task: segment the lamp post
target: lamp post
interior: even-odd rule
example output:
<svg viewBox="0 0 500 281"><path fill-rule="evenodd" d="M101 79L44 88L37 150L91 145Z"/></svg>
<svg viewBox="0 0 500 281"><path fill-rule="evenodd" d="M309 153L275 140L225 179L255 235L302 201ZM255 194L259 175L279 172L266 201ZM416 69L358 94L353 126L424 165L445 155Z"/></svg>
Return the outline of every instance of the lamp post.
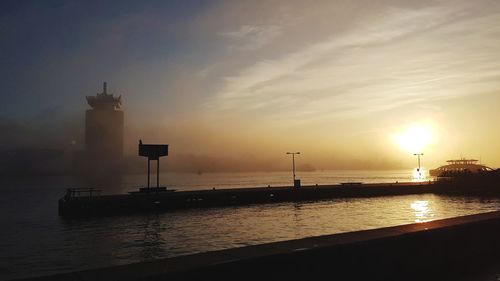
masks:
<svg viewBox="0 0 500 281"><path fill-rule="evenodd" d="M295 184L296 175L295 172L295 164L294 157L297 153L297 155L301 153L299 152L286 152L286 154L291 154L292 156L292 162L293 174L293 178Z"/></svg>
<svg viewBox="0 0 500 281"><path fill-rule="evenodd" d="M417 170L419 174L419 178L421 178L421 165L420 156L422 156L425 154L421 153L414 153L415 157L416 155L418 159L418 166Z"/></svg>

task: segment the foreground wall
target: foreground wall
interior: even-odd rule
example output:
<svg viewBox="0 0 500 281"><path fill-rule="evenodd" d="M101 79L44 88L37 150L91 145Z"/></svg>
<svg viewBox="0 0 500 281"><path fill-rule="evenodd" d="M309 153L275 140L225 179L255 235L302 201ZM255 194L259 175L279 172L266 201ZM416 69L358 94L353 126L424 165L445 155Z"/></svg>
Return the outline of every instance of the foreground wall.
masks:
<svg viewBox="0 0 500 281"><path fill-rule="evenodd" d="M489 213L394 227L301 239L171 258L149 262L85 271L33 279L32 280L215 280L257 280L261 279L300 280L479 280L482 275L492 273L491 269L500 264L500 212Z"/></svg>

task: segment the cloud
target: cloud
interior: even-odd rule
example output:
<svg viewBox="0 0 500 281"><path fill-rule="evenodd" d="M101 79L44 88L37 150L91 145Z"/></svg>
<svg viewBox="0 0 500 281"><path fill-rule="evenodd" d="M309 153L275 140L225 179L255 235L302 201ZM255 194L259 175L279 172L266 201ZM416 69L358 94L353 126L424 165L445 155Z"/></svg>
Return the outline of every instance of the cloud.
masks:
<svg viewBox="0 0 500 281"><path fill-rule="evenodd" d="M491 86L500 86L493 79L500 77L498 54L492 47L500 43L498 20L500 13L498 5L489 9L470 9L469 5L444 5L415 9L396 7L387 9L383 17L360 22L351 32L326 36L324 40L314 43L299 50L260 60L246 66L235 74L225 76L221 88L205 106L215 112L231 114L232 118L236 116L262 118L278 123L287 120L302 122L357 117L404 106L481 93ZM246 34L250 29L234 34Z"/></svg>
<svg viewBox="0 0 500 281"><path fill-rule="evenodd" d="M233 31L221 32L220 35L225 38L230 39L229 47L244 50L253 50L261 48L266 45L272 40L279 36L281 32L279 26L275 25L266 26L250 25L243 25L237 30Z"/></svg>

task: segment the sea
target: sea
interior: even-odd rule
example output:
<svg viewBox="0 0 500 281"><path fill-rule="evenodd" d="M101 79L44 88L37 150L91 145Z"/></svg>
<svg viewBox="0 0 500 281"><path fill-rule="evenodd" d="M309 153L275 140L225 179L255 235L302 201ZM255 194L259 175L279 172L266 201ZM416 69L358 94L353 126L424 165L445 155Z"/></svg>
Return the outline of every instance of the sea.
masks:
<svg viewBox="0 0 500 281"><path fill-rule="evenodd" d="M500 199L490 199L426 194L370 198L332 199L328 200L294 203L261 204L220 208L194 209L171 212L66 220L59 217L57 211L57 201L64 195L66 188L91 187L102 189L104 194L118 194L136 190L146 185L147 175L126 175L111 181L89 184L68 176L38 177L5 177L0 179L0 280L38 276L132 263L223 249L308 237L423 222L452 217L494 211L500 209ZM188 190L275 186L288 186L292 184L292 174L287 172L247 173L162 173L160 177L161 184L169 189ZM338 184L344 182L386 183L416 181L412 178L412 171L313 171L296 173L304 185ZM156 184L156 179L152 177L152 183Z"/></svg>

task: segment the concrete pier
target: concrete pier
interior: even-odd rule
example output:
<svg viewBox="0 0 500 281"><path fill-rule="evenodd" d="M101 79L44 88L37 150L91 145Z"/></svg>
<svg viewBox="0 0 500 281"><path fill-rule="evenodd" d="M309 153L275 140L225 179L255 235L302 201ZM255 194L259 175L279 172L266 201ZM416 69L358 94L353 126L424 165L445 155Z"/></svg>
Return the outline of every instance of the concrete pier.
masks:
<svg viewBox="0 0 500 281"><path fill-rule="evenodd" d="M143 212L177 210L190 208L219 207L253 204L308 201L337 198L351 198L419 194L428 193L450 195L500 197L500 177L495 173L490 177L468 177L464 180L454 181L407 183L388 183L372 184L348 183L336 185L308 186L303 186L299 188L287 187L265 187L187 191L174 191L145 192L132 192L128 194L118 195L71 197L66 196L59 201L59 215L66 218L93 216L118 215Z"/></svg>
<svg viewBox="0 0 500 281"><path fill-rule="evenodd" d="M364 280L497 280L496 274L500 272L500 244L497 239L500 235L500 212L487 213L440 220L429 222L347 233L314 237L183 256L127 265L75 272L24 280L58 280L62 281L77 280L231 280Z"/></svg>
<svg viewBox="0 0 500 281"><path fill-rule="evenodd" d="M59 215L65 218L88 216L98 216L124 214L152 211L163 211L192 208L235 206L248 204L307 201L334 198L346 198L403 195L437 192L436 186L427 182L422 183L366 184L345 184L339 185L305 186L300 188L286 187L265 187L190 191L160 192L134 192L129 194L119 195L66 197L59 201Z"/></svg>

